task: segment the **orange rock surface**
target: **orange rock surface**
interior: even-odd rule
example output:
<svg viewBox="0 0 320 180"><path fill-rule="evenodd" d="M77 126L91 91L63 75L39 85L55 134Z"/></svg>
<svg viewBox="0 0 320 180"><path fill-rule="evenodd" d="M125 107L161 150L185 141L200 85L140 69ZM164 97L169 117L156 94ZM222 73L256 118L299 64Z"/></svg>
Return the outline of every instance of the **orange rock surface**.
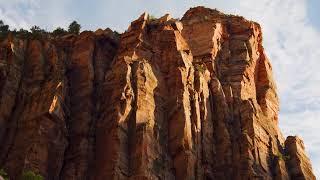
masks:
<svg viewBox="0 0 320 180"><path fill-rule="evenodd" d="M32 170L51 180L96 180L189 179L246 179L315 179L301 139L289 136L285 141L278 127L278 119L279 105L276 86L272 76L272 69L262 44L262 34L260 25L239 16L227 15L215 10L197 6L187 11L181 20L173 19L169 14L157 19L151 19L147 13L142 14L137 20L133 21L127 31L119 35L109 29L92 32L83 32L79 35L67 35L60 38L45 40L22 40L12 37L2 43L0 50L0 166L4 168L12 179L17 179L23 170Z"/></svg>

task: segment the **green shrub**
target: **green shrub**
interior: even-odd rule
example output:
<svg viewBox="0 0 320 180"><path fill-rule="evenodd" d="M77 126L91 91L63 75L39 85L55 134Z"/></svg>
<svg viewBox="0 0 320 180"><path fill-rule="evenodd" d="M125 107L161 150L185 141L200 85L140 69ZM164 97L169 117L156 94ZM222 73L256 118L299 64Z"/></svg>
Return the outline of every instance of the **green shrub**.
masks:
<svg viewBox="0 0 320 180"><path fill-rule="evenodd" d="M195 67L196 70L202 73L204 73L206 69L203 65L196 64Z"/></svg>
<svg viewBox="0 0 320 180"><path fill-rule="evenodd" d="M0 169L0 176L4 178L4 180L9 180L9 177L7 173L2 169Z"/></svg>
<svg viewBox="0 0 320 180"><path fill-rule="evenodd" d="M164 169L165 169L163 161L160 159L158 158L154 160L152 165L154 166L152 167L154 171L159 172L163 170Z"/></svg>
<svg viewBox="0 0 320 180"><path fill-rule="evenodd" d="M35 172L29 171L24 171L21 176L20 180L44 180L44 178L40 175L33 173Z"/></svg>
<svg viewBox="0 0 320 180"><path fill-rule="evenodd" d="M289 160L290 158L290 156L289 155L285 155L279 152L274 156L285 161Z"/></svg>

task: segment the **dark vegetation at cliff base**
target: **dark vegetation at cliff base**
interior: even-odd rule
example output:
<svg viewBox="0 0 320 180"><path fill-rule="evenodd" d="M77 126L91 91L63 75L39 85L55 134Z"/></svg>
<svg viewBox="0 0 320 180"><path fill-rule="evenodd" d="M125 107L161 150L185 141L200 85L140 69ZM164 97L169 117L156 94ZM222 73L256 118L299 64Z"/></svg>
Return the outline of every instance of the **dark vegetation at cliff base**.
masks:
<svg viewBox="0 0 320 180"><path fill-rule="evenodd" d="M44 180L44 178L40 175L39 175L32 171L24 171L21 175L19 179L20 180ZM4 180L10 180L9 176L8 175L5 171L6 170L0 169L0 178L1 180L1 176Z"/></svg>

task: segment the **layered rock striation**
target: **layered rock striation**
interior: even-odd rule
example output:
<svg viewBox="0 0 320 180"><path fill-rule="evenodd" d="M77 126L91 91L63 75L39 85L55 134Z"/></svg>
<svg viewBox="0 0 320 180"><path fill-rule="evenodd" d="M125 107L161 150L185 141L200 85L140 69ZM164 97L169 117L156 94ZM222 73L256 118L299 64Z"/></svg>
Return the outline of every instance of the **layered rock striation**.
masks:
<svg viewBox="0 0 320 180"><path fill-rule="evenodd" d="M145 13L131 24L127 31L120 35L108 29L94 32L83 32L79 35L70 35L48 40L23 40L10 37L0 44L0 167L4 168L12 179L17 179L24 170L32 170L51 180L88 179L92 180L123 179L291 179L315 179L310 162L305 153L302 140L297 137L289 137L285 140L278 127L278 117L279 105L275 82L272 77L272 67L263 49L261 26L257 23L247 20L242 17L224 14L219 11L197 6L187 11L181 20L173 19L168 14L158 19L152 19Z"/></svg>

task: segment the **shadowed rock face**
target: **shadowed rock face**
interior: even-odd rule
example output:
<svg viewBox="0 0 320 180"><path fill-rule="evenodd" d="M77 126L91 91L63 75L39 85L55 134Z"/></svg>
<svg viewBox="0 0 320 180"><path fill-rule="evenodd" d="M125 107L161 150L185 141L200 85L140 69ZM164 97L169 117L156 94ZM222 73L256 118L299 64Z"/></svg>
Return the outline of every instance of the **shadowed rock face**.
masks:
<svg viewBox="0 0 320 180"><path fill-rule="evenodd" d="M201 7L188 10L180 21L167 15L152 21L146 13L133 22L127 31L119 36L109 29L82 33L78 36L71 35L49 40L22 40L10 38L2 43L0 50L0 167L4 168L12 178L16 179L23 170L31 170L39 173L47 179L77 180L82 179L98 180L117 179L260 179L315 179L310 162L305 153L302 140L296 137L289 137L285 141L278 127L278 116L279 106L275 83L272 77L272 68L262 46L261 25L238 16L226 15L218 11Z"/></svg>

